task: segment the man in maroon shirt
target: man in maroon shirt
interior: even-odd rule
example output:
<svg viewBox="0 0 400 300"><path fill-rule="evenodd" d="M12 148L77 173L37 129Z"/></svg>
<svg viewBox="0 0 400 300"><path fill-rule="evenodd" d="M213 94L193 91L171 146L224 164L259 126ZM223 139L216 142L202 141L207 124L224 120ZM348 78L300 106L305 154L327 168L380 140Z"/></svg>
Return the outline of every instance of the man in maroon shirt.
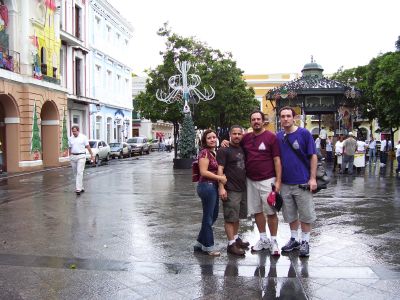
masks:
<svg viewBox="0 0 400 300"><path fill-rule="evenodd" d="M280 256L280 251L276 240L278 225L278 218L275 209L267 204L266 199L272 189L272 184L276 186L276 191L280 192L282 167L281 166L279 145L275 134L263 128L265 117L261 111L255 111L250 116L251 125L253 132L246 134L243 138L241 143L246 155L246 165L248 209L248 214L254 214L256 223L260 234L260 240L252 247L252 251L259 251L265 249L271 250L271 255ZM271 237L269 241L266 232L266 220L268 221L268 225Z"/></svg>
<svg viewBox="0 0 400 300"><path fill-rule="evenodd" d="M245 161L246 173L247 197L248 209L248 214L254 214L256 223L260 234L260 240L252 247L252 251L260 251L267 248L273 256L280 256L280 251L276 240L278 225L278 218L275 209L268 205L266 200L272 189L272 184L274 184L278 193L281 187L281 178L282 170L280 158L280 150L278 141L275 134L264 129L265 115L260 111L253 111L250 116L250 121L253 132L245 134L241 142L241 145L245 153L246 159ZM266 233L266 219L265 214L267 214L268 224L271 237L269 240ZM225 147L229 146L229 141L223 141L222 146Z"/></svg>

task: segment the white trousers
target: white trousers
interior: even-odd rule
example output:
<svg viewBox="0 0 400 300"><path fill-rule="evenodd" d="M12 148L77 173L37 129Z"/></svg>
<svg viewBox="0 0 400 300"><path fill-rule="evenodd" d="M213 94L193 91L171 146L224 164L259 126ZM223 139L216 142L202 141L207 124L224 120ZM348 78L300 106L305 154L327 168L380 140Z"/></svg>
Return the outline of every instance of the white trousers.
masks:
<svg viewBox="0 0 400 300"><path fill-rule="evenodd" d="M83 184L83 174L85 167L86 160L86 156L87 155L84 154L80 155L71 155L70 161L75 179L76 183L76 191L80 191L84 189Z"/></svg>

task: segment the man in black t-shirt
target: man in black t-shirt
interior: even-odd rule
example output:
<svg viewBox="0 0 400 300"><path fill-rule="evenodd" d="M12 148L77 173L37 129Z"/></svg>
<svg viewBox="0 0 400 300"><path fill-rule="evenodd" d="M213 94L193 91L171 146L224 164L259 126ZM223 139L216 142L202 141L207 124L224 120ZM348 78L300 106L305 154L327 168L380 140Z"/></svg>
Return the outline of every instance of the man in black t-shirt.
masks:
<svg viewBox="0 0 400 300"><path fill-rule="evenodd" d="M239 220L247 217L246 181L245 158L244 152L240 145L243 135L243 129L237 125L233 125L230 130L230 147L223 147L219 149L217 153L218 169L218 175L225 175L227 178L227 182L224 187L223 183L219 183L219 196L223 202L223 206L225 225L225 230L228 240L227 252L236 255L243 256L245 253L244 249L248 247L249 243L242 240L238 235L239 227Z"/></svg>

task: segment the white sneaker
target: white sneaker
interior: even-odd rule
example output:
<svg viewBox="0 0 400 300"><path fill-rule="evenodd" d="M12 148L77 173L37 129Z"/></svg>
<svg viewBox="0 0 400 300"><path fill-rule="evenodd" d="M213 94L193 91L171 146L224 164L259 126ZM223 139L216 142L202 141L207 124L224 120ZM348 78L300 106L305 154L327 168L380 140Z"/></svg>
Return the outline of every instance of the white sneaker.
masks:
<svg viewBox="0 0 400 300"><path fill-rule="evenodd" d="M271 256L280 256L280 250L278 246L278 244L276 240L275 240L271 242L271 249L270 247Z"/></svg>
<svg viewBox="0 0 400 300"><path fill-rule="evenodd" d="M257 245L252 246L251 249L253 251L260 251L264 249L269 250L270 250L271 246L271 244L269 240L264 241L260 239L256 244Z"/></svg>

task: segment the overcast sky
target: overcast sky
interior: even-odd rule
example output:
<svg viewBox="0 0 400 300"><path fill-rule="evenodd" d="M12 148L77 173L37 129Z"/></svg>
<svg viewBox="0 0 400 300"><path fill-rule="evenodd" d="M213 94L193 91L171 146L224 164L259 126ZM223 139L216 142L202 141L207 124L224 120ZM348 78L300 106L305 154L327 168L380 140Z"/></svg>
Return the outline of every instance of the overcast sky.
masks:
<svg viewBox="0 0 400 300"><path fill-rule="evenodd" d="M305 63L310 62L311 55L324 69L325 75L337 71L342 65L345 69L367 64L377 54L395 50L395 43L400 35L400 0L250 0L244 1L237 0L107 0L135 27L131 47L132 59L129 63L136 74L143 74L144 68L153 68L162 62L159 51L164 49L164 40L155 33L167 20L173 32L183 36L194 36L199 40L205 42L213 48L231 52L239 67L247 74L296 73L300 72Z"/></svg>

